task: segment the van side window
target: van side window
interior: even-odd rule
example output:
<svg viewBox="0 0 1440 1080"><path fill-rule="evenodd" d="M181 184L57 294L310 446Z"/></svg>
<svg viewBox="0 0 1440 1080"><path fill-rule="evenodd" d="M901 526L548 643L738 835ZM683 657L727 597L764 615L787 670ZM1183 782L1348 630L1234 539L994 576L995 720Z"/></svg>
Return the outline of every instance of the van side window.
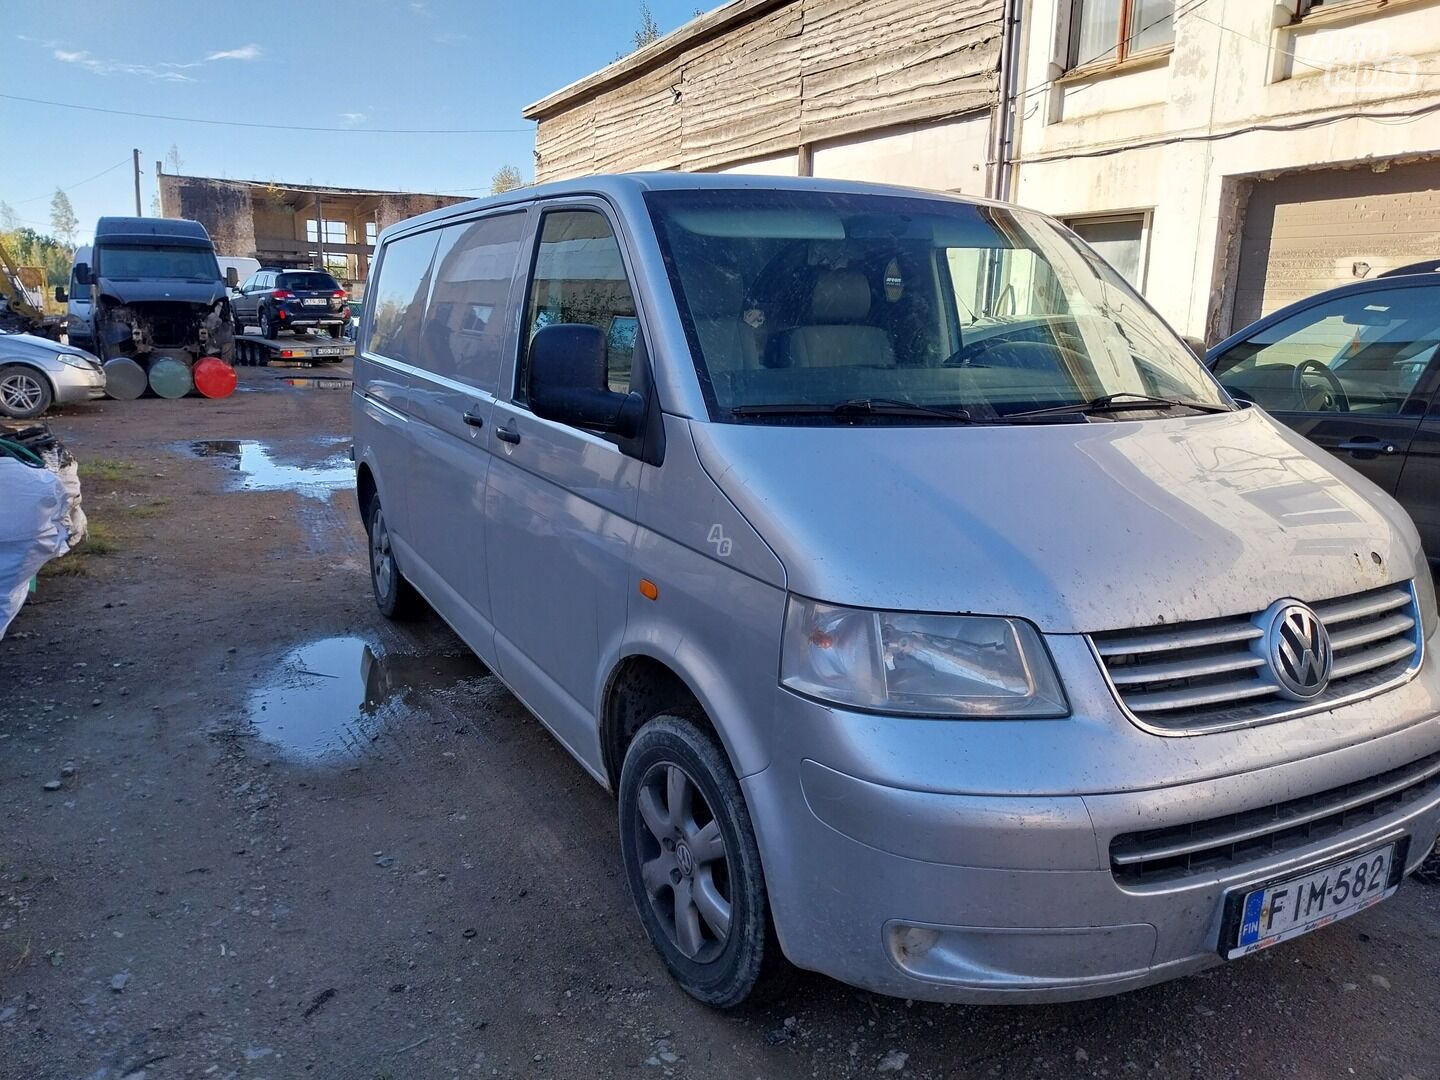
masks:
<svg viewBox="0 0 1440 1080"><path fill-rule="evenodd" d="M493 393L497 386L507 322L507 305L527 215L520 211L447 226L441 233L435 260L434 280L423 330L418 363L424 369Z"/></svg>
<svg viewBox="0 0 1440 1080"><path fill-rule="evenodd" d="M632 361L638 330L637 311L616 238L605 215L591 210L551 211L544 216L527 309L526 348L518 374L516 400L525 400L528 381L528 340L542 327L562 323L587 323L603 330L607 343L607 364L610 390L623 393L630 390Z"/></svg>
<svg viewBox="0 0 1440 1080"><path fill-rule="evenodd" d="M430 282L430 269L438 238L436 230L393 239L382 250L377 280L371 284L366 302L373 309L367 349L401 362L415 363Z"/></svg>

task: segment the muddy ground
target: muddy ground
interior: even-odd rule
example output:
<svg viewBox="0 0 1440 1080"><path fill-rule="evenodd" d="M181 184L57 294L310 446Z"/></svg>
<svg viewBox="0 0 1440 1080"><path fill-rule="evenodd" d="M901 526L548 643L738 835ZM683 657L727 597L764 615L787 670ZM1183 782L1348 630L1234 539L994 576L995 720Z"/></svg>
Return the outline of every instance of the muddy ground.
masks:
<svg viewBox="0 0 1440 1080"><path fill-rule="evenodd" d="M229 400L110 402L58 412L51 424L86 464L86 506L99 528L88 553L56 565L0 646L0 1075L6 1080L218 1078L683 1077L1293 1077L1440 1078L1440 887L1410 883L1380 908L1286 946L1191 979L1101 1002L1042 1008L942 1007L880 998L806 975L775 1004L721 1016L675 990L642 936L621 876L611 802L437 620L400 630L379 618L369 597L362 532L347 483L348 392L284 384L276 371L242 369L242 391Z"/></svg>

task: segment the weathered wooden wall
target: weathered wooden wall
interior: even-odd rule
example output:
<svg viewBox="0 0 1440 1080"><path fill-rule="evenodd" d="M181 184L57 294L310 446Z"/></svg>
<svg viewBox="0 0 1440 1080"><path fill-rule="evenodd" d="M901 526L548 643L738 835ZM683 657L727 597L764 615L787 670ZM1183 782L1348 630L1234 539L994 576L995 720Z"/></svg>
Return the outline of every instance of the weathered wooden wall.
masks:
<svg viewBox="0 0 1440 1080"><path fill-rule="evenodd" d="M950 117L995 105L1002 22L1002 0L793 0L777 3L753 1L731 5L742 13L709 33L679 33L680 43L657 43L609 73L601 72L529 108L525 116L538 120L536 176L540 180L643 168L712 169L794 149L798 146L898 125ZM724 8L696 23L726 22Z"/></svg>

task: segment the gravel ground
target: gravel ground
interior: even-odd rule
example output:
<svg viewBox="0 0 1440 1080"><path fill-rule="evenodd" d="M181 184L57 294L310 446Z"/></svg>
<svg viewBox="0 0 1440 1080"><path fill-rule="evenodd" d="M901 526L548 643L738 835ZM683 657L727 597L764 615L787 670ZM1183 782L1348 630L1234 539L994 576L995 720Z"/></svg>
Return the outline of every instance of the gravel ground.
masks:
<svg viewBox="0 0 1440 1080"><path fill-rule="evenodd" d="M885 999L802 974L776 1002L721 1016L692 1003L669 983L633 915L620 869L612 803L437 620L397 630L373 612L352 492L343 486L349 395L247 368L233 399L107 403L57 412L51 423L86 464L86 503L103 542L44 580L0 647L0 1072L4 1080L216 1078L683 1077L1345 1077L1440 1078L1440 887L1410 883L1381 907L1289 945L1190 979L1104 1001L1058 1007L945 1007Z"/></svg>

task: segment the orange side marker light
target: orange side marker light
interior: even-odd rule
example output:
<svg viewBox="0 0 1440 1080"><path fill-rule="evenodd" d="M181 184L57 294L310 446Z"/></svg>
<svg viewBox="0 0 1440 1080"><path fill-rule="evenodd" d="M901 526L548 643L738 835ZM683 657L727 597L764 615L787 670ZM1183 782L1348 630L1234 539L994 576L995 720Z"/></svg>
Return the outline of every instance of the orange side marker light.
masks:
<svg viewBox="0 0 1440 1080"><path fill-rule="evenodd" d="M649 600L654 601L658 599L659 590L655 583L647 579L641 579L639 585L639 590L642 596Z"/></svg>

